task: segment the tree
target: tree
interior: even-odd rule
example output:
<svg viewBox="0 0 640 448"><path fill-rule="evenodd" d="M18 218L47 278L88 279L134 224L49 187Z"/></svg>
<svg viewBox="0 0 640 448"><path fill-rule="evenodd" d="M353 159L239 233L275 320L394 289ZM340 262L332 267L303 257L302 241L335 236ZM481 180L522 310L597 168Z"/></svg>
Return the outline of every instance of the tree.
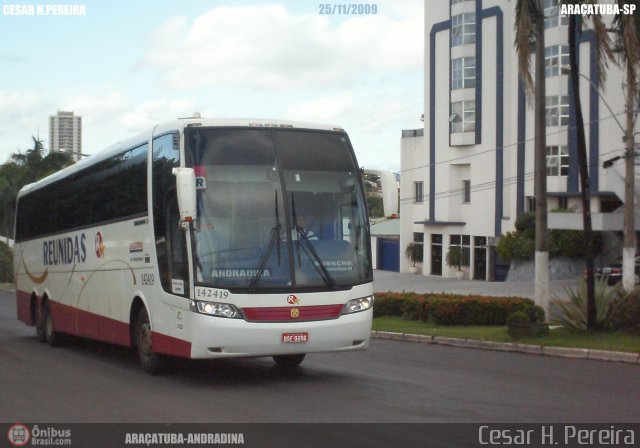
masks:
<svg viewBox="0 0 640 448"><path fill-rule="evenodd" d="M596 329L597 323L597 315L595 293L594 264L594 246L591 213L591 197L586 143L579 85L579 66L577 60L578 47L577 32L578 22L581 16L572 16L569 20L568 32L570 81L574 109L576 132L577 154L581 192L583 223L583 240L585 247L587 304L587 321L588 329L592 331ZM606 61L613 57L606 28L599 14L593 14L590 18L593 24L596 42L596 61L598 69L598 85L604 86Z"/></svg>
<svg viewBox="0 0 640 448"><path fill-rule="evenodd" d="M546 146L545 89L544 56L544 13L543 0L518 0L516 5L515 40L515 46L518 54L519 72L528 93L534 93L535 124L534 175L536 210L535 267L535 303L543 308L546 315L549 315L549 264L547 210ZM531 75L531 56L535 45L535 79Z"/></svg>
<svg viewBox="0 0 640 448"><path fill-rule="evenodd" d="M70 155L66 153L50 153L45 156L42 141L33 136L33 147L25 152L18 152L11 155L8 162L0 166L0 210L2 214L0 221L0 234L7 236L12 235L17 194L22 187L38 180L73 163Z"/></svg>
<svg viewBox="0 0 640 448"><path fill-rule="evenodd" d="M626 291L631 291L634 287L634 280L636 248L634 214L634 130L634 107L638 93L638 73L640 69L640 16L637 12L640 5L639 0L618 0L617 4L621 7L625 4L636 4L636 13L632 15L619 14L615 16L613 29L614 35L614 51L617 55L619 64L626 70L626 125L625 140L626 144L625 153L625 202L623 252L623 286Z"/></svg>

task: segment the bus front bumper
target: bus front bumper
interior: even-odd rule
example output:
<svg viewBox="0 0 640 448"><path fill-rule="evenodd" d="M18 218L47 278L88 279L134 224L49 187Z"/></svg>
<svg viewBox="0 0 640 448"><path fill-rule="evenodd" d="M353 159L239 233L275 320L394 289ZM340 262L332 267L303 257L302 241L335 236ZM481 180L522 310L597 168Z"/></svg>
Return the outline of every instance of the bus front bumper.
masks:
<svg viewBox="0 0 640 448"><path fill-rule="evenodd" d="M318 321L275 323L256 323L238 319L229 319L199 314L193 314L191 358L214 358L247 357L355 350L365 350L369 344L373 312L370 308L369 310L340 316L336 319Z"/></svg>

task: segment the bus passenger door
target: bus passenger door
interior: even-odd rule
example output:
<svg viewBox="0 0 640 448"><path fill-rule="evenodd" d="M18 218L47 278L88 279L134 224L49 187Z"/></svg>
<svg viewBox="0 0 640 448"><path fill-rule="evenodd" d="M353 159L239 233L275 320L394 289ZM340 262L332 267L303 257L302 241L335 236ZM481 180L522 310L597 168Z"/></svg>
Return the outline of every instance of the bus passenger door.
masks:
<svg viewBox="0 0 640 448"><path fill-rule="evenodd" d="M155 243L160 281L165 292L176 295L188 296L188 288L189 284L185 232L181 229L177 202L175 177L172 172L173 168L180 166L179 133L171 133L153 139L153 173L152 184Z"/></svg>

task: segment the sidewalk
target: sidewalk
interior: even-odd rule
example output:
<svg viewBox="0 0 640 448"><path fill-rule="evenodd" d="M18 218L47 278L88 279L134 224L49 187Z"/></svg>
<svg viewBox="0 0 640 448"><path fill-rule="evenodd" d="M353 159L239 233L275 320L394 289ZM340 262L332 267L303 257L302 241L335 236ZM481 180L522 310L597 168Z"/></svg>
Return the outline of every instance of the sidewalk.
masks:
<svg viewBox="0 0 640 448"><path fill-rule="evenodd" d="M448 278L374 270L374 291L379 292L407 292L426 293L430 292L437 293L474 294L492 296L514 296L534 299L534 282L490 282L475 280L460 280ZM556 296L560 298L566 298L565 287L576 287L577 279L555 280L550 282L551 297Z"/></svg>

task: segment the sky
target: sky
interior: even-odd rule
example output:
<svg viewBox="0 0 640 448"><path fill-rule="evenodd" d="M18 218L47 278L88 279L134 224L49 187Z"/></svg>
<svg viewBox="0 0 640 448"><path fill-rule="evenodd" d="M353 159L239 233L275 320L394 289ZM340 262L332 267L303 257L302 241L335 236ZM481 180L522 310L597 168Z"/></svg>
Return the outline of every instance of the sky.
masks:
<svg viewBox="0 0 640 448"><path fill-rule="evenodd" d="M323 14L326 2L307 0L189 0L71 0L67 5L82 5L85 15L38 15L37 6L64 4L64 0L32 1L0 0L0 163L6 162L10 154L33 147L32 136L39 136L48 150L48 117L60 111L73 111L83 119L83 153L92 154L116 142L152 128L154 124L199 112L206 118L264 118L307 121L337 125L347 129L361 167L399 171L401 130L422 128L424 47L422 0L362 0L372 14L344 14L348 2L336 0L328 5L338 5L333 14ZM14 15L8 5L34 5L34 14Z"/></svg>

